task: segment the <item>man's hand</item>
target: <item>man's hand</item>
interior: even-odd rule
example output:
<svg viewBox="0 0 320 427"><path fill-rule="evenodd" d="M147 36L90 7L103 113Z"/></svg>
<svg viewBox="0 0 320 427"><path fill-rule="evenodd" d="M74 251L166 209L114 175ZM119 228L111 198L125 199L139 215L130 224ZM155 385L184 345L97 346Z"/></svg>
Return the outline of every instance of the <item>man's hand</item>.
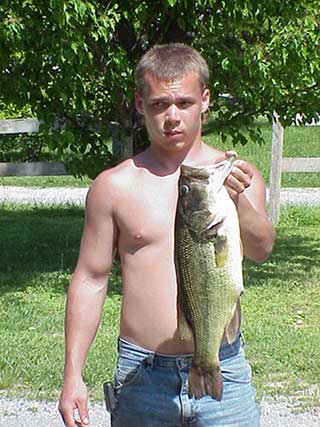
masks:
<svg viewBox="0 0 320 427"><path fill-rule="evenodd" d="M71 383L65 383L64 387L61 394L58 408L63 420L66 427L86 427L89 425L88 406L88 395L87 388L82 379L76 381Z"/></svg>
<svg viewBox="0 0 320 427"><path fill-rule="evenodd" d="M243 160L236 160L234 164L233 168L230 173L226 179L225 184L231 198L236 202L238 195L244 192L246 188L250 187L254 173L252 166L247 162ZM229 157L237 154L233 151L227 151L225 156Z"/></svg>

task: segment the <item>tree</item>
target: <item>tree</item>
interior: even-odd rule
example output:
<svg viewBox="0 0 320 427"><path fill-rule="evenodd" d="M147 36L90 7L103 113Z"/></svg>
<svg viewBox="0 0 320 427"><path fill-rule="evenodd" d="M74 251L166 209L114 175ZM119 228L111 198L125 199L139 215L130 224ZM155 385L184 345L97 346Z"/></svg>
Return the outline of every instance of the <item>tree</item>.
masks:
<svg viewBox="0 0 320 427"><path fill-rule="evenodd" d="M134 151L141 149L146 140L146 135L136 116L133 105L134 84L133 70L142 54L153 44L175 41L187 42L201 51L207 59L211 70L212 112L216 129L224 136L231 134L235 142L247 142L242 129L247 126L253 139L259 140L259 135L253 125L256 117L277 111L285 125L290 123L297 112L304 112L306 121L318 111L320 93L319 89L319 2L315 0L284 1L228 0L163 0L156 2L132 0L117 1L95 0L3 0L0 10L0 97L6 102L20 106L29 105L35 115L45 123L43 130L49 145L58 152L73 173L95 175L105 167L119 160L111 151L108 141L111 135L121 140L124 147L129 147L134 140Z"/></svg>

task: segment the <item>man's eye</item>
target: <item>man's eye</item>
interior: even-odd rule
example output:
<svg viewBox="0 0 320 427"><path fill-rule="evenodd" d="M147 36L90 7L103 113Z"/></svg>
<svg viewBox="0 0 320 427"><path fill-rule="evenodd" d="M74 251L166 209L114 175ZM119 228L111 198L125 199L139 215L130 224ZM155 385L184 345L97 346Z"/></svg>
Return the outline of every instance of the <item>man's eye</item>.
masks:
<svg viewBox="0 0 320 427"><path fill-rule="evenodd" d="M188 108L191 104L189 101L183 101L178 103L178 107L182 109Z"/></svg>
<svg viewBox="0 0 320 427"><path fill-rule="evenodd" d="M156 109L164 109L166 106L167 105L163 102L156 102L152 104L152 107Z"/></svg>

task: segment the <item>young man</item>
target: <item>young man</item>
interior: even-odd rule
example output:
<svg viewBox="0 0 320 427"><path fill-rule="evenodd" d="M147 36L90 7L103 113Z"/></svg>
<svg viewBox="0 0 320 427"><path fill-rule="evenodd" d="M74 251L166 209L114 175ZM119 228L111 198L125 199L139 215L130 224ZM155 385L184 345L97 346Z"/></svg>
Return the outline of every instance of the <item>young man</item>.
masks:
<svg viewBox="0 0 320 427"><path fill-rule="evenodd" d="M230 154L209 147L201 141L202 114L209 108L210 95L208 87L209 72L206 62L194 48L179 44L170 44L155 47L144 55L136 70L136 108L143 116L152 143L144 152L99 175L90 188L86 204L86 217L79 257L68 293L66 313L66 351L64 385L61 395L59 409L67 427L88 425L87 390L82 378L82 372L87 353L97 331L107 290L107 282L114 254L117 249L122 263L123 295L120 325L119 354L114 385L116 403L111 415L112 425L118 427L134 425L138 427L177 426L242 426L253 427L259 425L259 412L255 403L255 394L251 384L250 371L238 337L235 343L222 342L220 354L224 385L223 399L219 402L207 396L197 400L188 397L186 384L194 343L179 339L177 315L177 286L173 252L174 244L174 226L179 168L182 163L197 165L220 162ZM272 250L275 234L265 212L265 186L261 175L253 165L238 159L225 184L237 208L245 255L259 262L265 260ZM236 328L240 329L240 304L234 320ZM81 418L77 424L74 419L74 411L77 407Z"/></svg>

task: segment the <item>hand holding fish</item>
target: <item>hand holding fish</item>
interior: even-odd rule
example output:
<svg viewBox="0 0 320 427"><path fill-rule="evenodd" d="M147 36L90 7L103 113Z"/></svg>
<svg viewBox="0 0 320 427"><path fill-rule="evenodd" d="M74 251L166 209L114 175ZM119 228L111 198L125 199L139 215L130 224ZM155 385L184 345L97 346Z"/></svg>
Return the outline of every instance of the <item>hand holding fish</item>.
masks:
<svg viewBox="0 0 320 427"><path fill-rule="evenodd" d="M254 175L253 169L249 163L243 160L236 160L230 173L225 182L225 185L231 198L234 200L250 186ZM234 151L227 151L226 154L227 158L238 154Z"/></svg>

